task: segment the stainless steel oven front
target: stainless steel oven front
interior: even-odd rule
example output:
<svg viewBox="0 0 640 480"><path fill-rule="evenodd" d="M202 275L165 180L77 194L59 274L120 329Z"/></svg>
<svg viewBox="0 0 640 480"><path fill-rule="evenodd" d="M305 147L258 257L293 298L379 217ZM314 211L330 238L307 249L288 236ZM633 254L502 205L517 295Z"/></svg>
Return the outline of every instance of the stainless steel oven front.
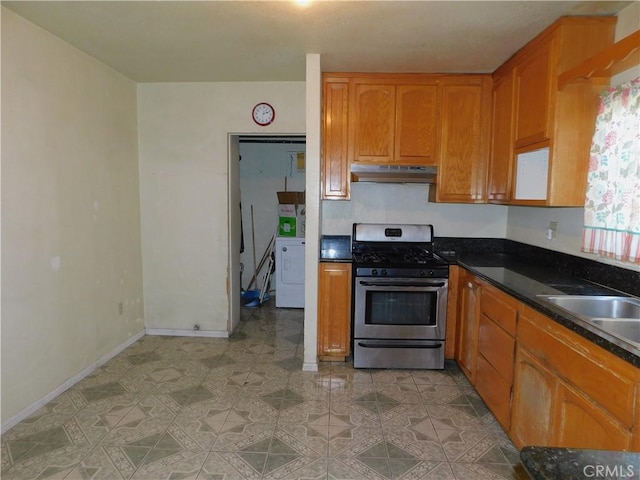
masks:
<svg viewBox="0 0 640 480"><path fill-rule="evenodd" d="M424 278L360 277L355 276L354 281L354 368L424 368L439 369L444 368L444 360L448 282L448 278Z"/></svg>

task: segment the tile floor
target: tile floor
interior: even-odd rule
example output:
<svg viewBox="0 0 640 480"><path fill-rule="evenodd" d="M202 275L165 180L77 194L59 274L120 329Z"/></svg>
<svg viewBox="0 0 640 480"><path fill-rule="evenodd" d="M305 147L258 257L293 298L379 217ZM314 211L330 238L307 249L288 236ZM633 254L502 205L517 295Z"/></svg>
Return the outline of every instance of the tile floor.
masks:
<svg viewBox="0 0 640 480"><path fill-rule="evenodd" d="M2 480L67 479L195 479L199 480L288 479L449 479L467 480L528 478L518 461L518 452L455 364L449 363L444 371L410 370L354 370L349 363L320 363L319 372L302 372L303 346L302 310L273 308L273 300L256 309L244 308L240 326L230 339L146 336L2 436Z"/></svg>

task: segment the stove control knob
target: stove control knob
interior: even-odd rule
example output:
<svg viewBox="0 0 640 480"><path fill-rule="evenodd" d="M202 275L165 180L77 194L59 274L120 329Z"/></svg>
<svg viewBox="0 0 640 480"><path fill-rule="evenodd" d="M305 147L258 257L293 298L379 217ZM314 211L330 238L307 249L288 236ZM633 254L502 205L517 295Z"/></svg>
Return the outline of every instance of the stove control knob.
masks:
<svg viewBox="0 0 640 480"><path fill-rule="evenodd" d="M419 274L422 278L423 277L425 276L425 271L423 271L421 270Z"/></svg>
<svg viewBox="0 0 640 480"><path fill-rule="evenodd" d="M434 275L434 271L432 270L429 271L429 276L433 276Z"/></svg>
<svg viewBox="0 0 640 480"><path fill-rule="evenodd" d="M378 275L378 273L377 269L372 269L371 274L374 275Z"/></svg>
<svg viewBox="0 0 640 480"><path fill-rule="evenodd" d="M385 276L387 275L387 271L384 269L382 269L380 273L381 273L381 275Z"/></svg>

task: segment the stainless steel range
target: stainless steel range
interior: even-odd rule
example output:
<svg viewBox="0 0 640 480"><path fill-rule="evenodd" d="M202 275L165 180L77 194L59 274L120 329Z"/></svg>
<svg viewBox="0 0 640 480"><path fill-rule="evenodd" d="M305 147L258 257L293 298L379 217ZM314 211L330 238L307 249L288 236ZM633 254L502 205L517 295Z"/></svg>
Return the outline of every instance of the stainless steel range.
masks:
<svg viewBox="0 0 640 480"><path fill-rule="evenodd" d="M447 262L433 253L433 225L422 225L370 224L358 223L353 225L352 244L354 299L354 368L387 368L442 369L444 365L447 299L449 267Z"/></svg>

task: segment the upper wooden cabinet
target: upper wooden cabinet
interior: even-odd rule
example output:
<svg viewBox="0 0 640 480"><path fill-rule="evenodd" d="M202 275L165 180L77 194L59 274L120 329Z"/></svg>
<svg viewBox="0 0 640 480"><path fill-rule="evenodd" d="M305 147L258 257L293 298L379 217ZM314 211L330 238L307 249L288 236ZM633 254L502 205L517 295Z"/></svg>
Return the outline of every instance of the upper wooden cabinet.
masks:
<svg viewBox="0 0 640 480"><path fill-rule="evenodd" d="M430 199L442 202L484 202L486 170L490 136L490 75L387 74L326 73L323 78L323 199L349 199L350 165L355 163L385 165L438 166L438 186L431 188Z"/></svg>
<svg viewBox="0 0 640 480"><path fill-rule="evenodd" d="M515 101L514 97L515 91L515 70L512 69L494 77L493 92L493 106L492 110L493 118L492 153L489 159L488 171L487 194L488 202L507 203L511 197L512 170L514 150L514 141L515 137L513 117Z"/></svg>
<svg viewBox="0 0 640 480"><path fill-rule="evenodd" d="M492 158L488 172L488 201L495 203L541 206L583 206L590 148L598 105L598 96L605 83L601 78L569 85L562 90L558 91L558 76L612 44L614 36L616 17L563 17L548 28L494 72Z"/></svg>
<svg viewBox="0 0 640 480"><path fill-rule="evenodd" d="M350 194L349 165L347 160L348 110L349 89L348 78L324 78L323 87L323 128L322 151L322 196L326 199L348 199Z"/></svg>
<svg viewBox="0 0 640 480"><path fill-rule="evenodd" d="M350 93L351 97L350 110L352 114L350 125L349 157L353 163L412 165L434 165L436 161L435 156L435 136L437 119L438 87L437 80L418 75L414 76L386 76L350 78Z"/></svg>
<svg viewBox="0 0 640 480"><path fill-rule="evenodd" d="M471 75L443 78L440 88L440 118L438 124L438 173L437 184L429 189L429 200L439 202L470 203L486 203L485 190L487 161L490 149L491 95L491 80L490 76Z"/></svg>
<svg viewBox="0 0 640 480"><path fill-rule="evenodd" d="M436 83L428 84L422 82L418 85L403 84L397 85L396 98L396 128L394 158L398 163L416 165L435 165L437 162L435 150L436 144L436 136L438 97L438 87Z"/></svg>
<svg viewBox="0 0 640 480"><path fill-rule="evenodd" d="M549 138L550 127L549 123L551 76L552 67L551 50L551 42L543 42L519 63L515 65L516 107L515 130L515 145L519 146L532 144Z"/></svg>

